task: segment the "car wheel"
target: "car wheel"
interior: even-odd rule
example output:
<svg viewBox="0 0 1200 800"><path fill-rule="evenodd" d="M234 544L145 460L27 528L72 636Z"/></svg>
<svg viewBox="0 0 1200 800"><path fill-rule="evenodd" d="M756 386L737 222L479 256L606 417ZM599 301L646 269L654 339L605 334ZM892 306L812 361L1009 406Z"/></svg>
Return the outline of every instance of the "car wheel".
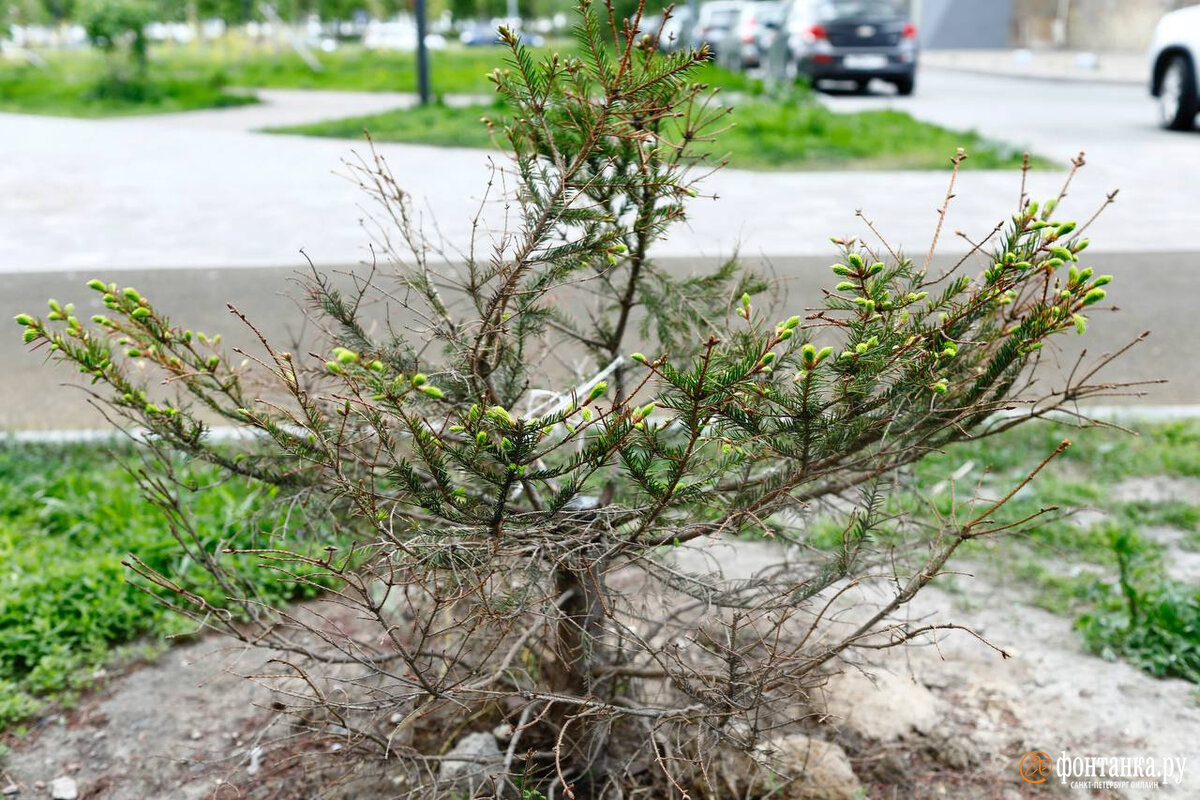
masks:
<svg viewBox="0 0 1200 800"><path fill-rule="evenodd" d="M900 96L909 96L913 94L915 87L915 78L911 77L900 78L894 81L897 92Z"/></svg>
<svg viewBox="0 0 1200 800"><path fill-rule="evenodd" d="M1159 108L1160 124L1165 128L1173 130L1188 130L1193 129L1198 108L1196 76L1191 60L1180 54L1171 57L1166 66L1159 87Z"/></svg>

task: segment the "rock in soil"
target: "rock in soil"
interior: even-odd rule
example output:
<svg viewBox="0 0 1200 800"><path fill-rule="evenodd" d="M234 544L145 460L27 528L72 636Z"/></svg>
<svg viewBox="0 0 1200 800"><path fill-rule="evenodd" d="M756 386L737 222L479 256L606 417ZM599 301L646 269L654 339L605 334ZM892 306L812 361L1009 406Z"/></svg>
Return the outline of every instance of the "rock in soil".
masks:
<svg viewBox="0 0 1200 800"><path fill-rule="evenodd" d="M699 796L710 798L769 796L778 800L856 800L863 796L863 787L853 770L848 756L839 745L796 733L767 743L751 754L729 750L721 752L713 763L707 784L697 788Z"/></svg>
<svg viewBox="0 0 1200 800"><path fill-rule="evenodd" d="M492 733L478 732L466 735L456 743L441 765L439 780L445 784L452 794L474 797L477 790L489 785L503 770L504 758ZM456 760L456 755L464 760Z"/></svg>
<svg viewBox="0 0 1200 800"><path fill-rule="evenodd" d="M780 795L781 800L851 800L862 797L863 787L852 769L849 758L839 745L797 734L783 738L773 745L780 770L785 776L793 778Z"/></svg>
<svg viewBox="0 0 1200 800"><path fill-rule="evenodd" d="M50 795L53 800L76 800L79 796L78 787L76 781L70 777L62 776L54 779L50 785Z"/></svg>
<svg viewBox="0 0 1200 800"><path fill-rule="evenodd" d="M913 732L928 734L937 726L942 716L937 698L927 689L910 678L879 670L868 675L852 669L831 678L825 690L827 711L834 719L835 724L864 738L885 742L895 741Z"/></svg>

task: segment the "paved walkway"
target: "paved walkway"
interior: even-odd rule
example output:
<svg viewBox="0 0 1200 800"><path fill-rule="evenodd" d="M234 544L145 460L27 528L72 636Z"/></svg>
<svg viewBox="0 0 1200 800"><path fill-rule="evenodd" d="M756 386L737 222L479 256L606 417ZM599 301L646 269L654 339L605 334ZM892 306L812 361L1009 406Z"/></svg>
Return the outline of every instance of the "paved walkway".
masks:
<svg viewBox="0 0 1200 800"><path fill-rule="evenodd" d="M408 102L406 96L271 91L264 107L97 121L0 114L0 272L103 268L288 266L300 263L300 248L324 266L354 263L365 256L369 238L359 227L363 194L338 172L342 161L364 146L345 141L254 133L252 128L370 112ZM1053 84L926 70L916 98L831 98L835 109L891 105L954 127L971 128L1063 160L1085 148L1093 165L1075 182L1073 213L1085 215L1107 190L1122 187L1122 203L1095 228L1097 246L1110 251L1192 250L1200 168L1200 138L1155 130L1151 104L1137 87ZM862 231L853 211L861 207L896 243L918 253L926 247L946 185L946 175L935 172L853 173L758 173L726 169L704 185L721 199L694 201L690 225L660 247L660 254L720 256L734 251L773 255L827 254L829 236ZM380 148L399 179L452 243L464 243L496 156L483 151L386 144ZM981 233L1008 214L1017 199L1017 174L974 172L963 175L946 230ZM1031 187L1038 196L1053 191L1059 175L1035 175ZM494 203L489 218L501 221L504 208Z"/></svg>
<svg viewBox="0 0 1200 800"><path fill-rule="evenodd" d="M135 120L139 125L176 129L245 132L254 132L263 129L370 115L416 105L417 97L415 93L313 90L259 89L255 92L261 103L224 109L213 109L142 117ZM447 95L443 99L447 105L455 106L487 102L486 98L467 95Z"/></svg>
<svg viewBox="0 0 1200 800"><path fill-rule="evenodd" d="M1128 84L1143 86L1148 83L1148 63L1144 53L1097 53L1073 51L1032 50L940 50L922 52L921 57L923 66L991 75L1044 80Z"/></svg>

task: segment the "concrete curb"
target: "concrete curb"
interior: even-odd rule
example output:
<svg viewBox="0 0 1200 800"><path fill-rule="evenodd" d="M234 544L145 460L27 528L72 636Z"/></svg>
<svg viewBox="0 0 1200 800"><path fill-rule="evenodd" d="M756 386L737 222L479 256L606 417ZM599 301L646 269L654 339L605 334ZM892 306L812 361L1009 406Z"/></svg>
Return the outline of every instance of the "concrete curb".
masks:
<svg viewBox="0 0 1200 800"><path fill-rule="evenodd" d="M0 445L13 444L103 444L144 439L147 430L139 429L127 432L114 429L59 429L55 430L14 431L0 433ZM1195 405L1081 406L1081 411L1098 420L1117 423L1140 422L1165 422L1196 419L1200 417L1200 404ZM208 436L213 440L225 442L236 441L249 441L260 438L260 434L241 428L229 426L209 428ZM1064 414L1051 414L1043 418L1049 421L1069 421L1074 418ZM1010 416L1023 416L1020 411L1013 411Z"/></svg>
<svg viewBox="0 0 1200 800"><path fill-rule="evenodd" d="M979 75L995 78L1035 81L1062 84L1096 84L1122 86L1148 86L1148 79L1106 77L1091 75L1022 73L1008 70L946 64L923 64L921 68L925 69Z"/></svg>

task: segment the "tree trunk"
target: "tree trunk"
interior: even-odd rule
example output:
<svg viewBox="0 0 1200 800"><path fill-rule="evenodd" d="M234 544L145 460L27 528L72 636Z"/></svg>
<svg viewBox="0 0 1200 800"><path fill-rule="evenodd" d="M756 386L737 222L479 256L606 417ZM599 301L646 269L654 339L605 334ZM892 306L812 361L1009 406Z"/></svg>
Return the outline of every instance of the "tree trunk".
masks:
<svg viewBox="0 0 1200 800"><path fill-rule="evenodd" d="M597 562L587 560L578 565L559 564L555 574L556 596L564 597L554 636L554 663L549 674L551 690L557 694L606 702L611 699L611 680L596 680L596 668L606 663L603 647L603 619L605 614ZM579 771L581 783L588 784L603 774L607 744L605 716L591 715L578 718L584 709L577 705L560 703L549 716L557 737L565 724L568 732L562 738L561 759Z"/></svg>

